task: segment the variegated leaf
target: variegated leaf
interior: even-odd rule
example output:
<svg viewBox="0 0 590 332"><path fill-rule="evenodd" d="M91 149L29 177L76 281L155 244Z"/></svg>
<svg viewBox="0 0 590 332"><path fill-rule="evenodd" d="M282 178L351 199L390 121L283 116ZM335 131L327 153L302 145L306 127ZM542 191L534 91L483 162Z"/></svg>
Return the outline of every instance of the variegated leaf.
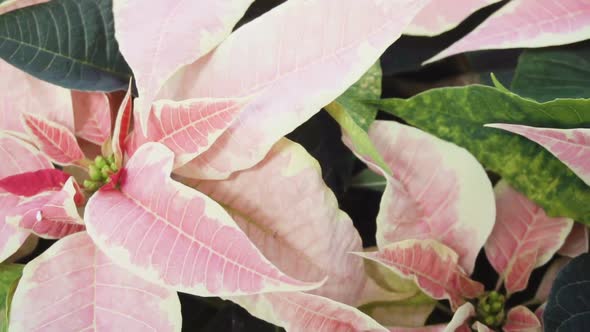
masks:
<svg viewBox="0 0 590 332"><path fill-rule="evenodd" d="M134 72L139 94L136 104L139 115L143 120L141 127L145 127L149 108L161 87L170 76L180 68L193 62L210 51L230 33L232 28L242 16L253 0L194 0L190 1L148 0L113 0L113 10L115 25L115 35L122 53Z"/></svg>
<svg viewBox="0 0 590 332"><path fill-rule="evenodd" d="M245 100L217 99L195 99L178 102L167 100L161 100L153 103L148 116L146 135L137 127L141 124L136 119L135 126L132 150L144 143L150 141L162 143L175 153L175 168L182 166L209 148L223 132L225 132L238 116L240 111L245 104Z"/></svg>
<svg viewBox="0 0 590 332"><path fill-rule="evenodd" d="M130 132L133 107L133 97L131 92L132 88L131 83L118 109L112 136L111 152L114 153L117 166L121 168L125 157L124 152L126 151L125 147L126 141Z"/></svg>
<svg viewBox="0 0 590 332"><path fill-rule="evenodd" d="M304 332L311 331L318 332L349 331L384 332L389 331L371 318L355 308L324 297L300 292L277 292L244 297L232 298L231 300L241 305L257 317L282 327L291 332Z"/></svg>
<svg viewBox="0 0 590 332"><path fill-rule="evenodd" d="M493 230L485 246L486 255L491 264L503 279L508 293L513 293L525 289L532 270L547 263L563 244L573 226L573 220L566 218L552 218L547 216L543 209L509 186L507 182L501 181L495 186L496 206L496 222Z"/></svg>
<svg viewBox="0 0 590 332"><path fill-rule="evenodd" d="M590 7L587 0L513 0L500 9L469 34L434 57L426 62L433 62L448 56L465 52L489 49L526 48L534 48L573 43L590 38Z"/></svg>
<svg viewBox="0 0 590 332"><path fill-rule="evenodd" d="M176 100L199 98L229 98L252 97L239 118L215 143L210 149L177 171L179 174L196 178L223 179L233 172L251 167L263 158L275 142L307 120L324 106L334 100L359 79L378 59L388 46L396 40L414 16L428 1L424 0L405 0L393 1L371 0L364 1L350 0L328 0L318 1L292 0L284 3L257 19L241 27L209 54L177 74L163 91L161 97ZM226 79L229 72L235 79Z"/></svg>
<svg viewBox="0 0 590 332"><path fill-rule="evenodd" d="M91 197L86 207L84 218L88 232L100 248L115 261L158 284L200 296L224 296L245 295L273 291L288 291L307 290L319 287L321 282L306 283L294 279L284 274L263 256L222 207L205 195L169 178L175 155L160 143L145 143L129 160L122 171L116 188L108 190L104 187Z"/></svg>
<svg viewBox="0 0 590 332"><path fill-rule="evenodd" d="M502 328L504 332L541 332L542 328L541 324L537 316L526 307L521 305L513 308L509 311L506 317L506 321Z"/></svg>
<svg viewBox="0 0 590 332"><path fill-rule="evenodd" d="M579 223L575 223L570 233L566 239L563 245L557 253L561 255L566 256L573 258L589 251L589 239L588 228L586 225Z"/></svg>
<svg viewBox="0 0 590 332"><path fill-rule="evenodd" d="M33 5L43 3L48 1L50 0L5 0L1 2L0 3L0 15L17 9L22 8Z"/></svg>
<svg viewBox="0 0 590 332"><path fill-rule="evenodd" d="M0 169L0 179L17 174L35 171L42 169L47 169L53 167L50 161L30 144L23 141L0 130L0 160L4 161ZM20 197L4 190L0 188L0 263L17 251L24 242L28 236L30 232L20 230L6 223L6 213L20 202Z"/></svg>
<svg viewBox="0 0 590 332"><path fill-rule="evenodd" d="M565 164L586 183L590 186L590 129L564 129L538 128L519 125L503 124L490 124L485 126L506 130L523 136L539 144L553 154Z"/></svg>
<svg viewBox="0 0 590 332"><path fill-rule="evenodd" d="M32 113L64 126L70 130L74 130L74 121L70 93L68 90L58 87L35 78L0 59L0 89L2 92L2 97L0 100L0 130L6 130L26 135L26 132L21 121L20 115L24 113Z"/></svg>
<svg viewBox="0 0 590 332"><path fill-rule="evenodd" d="M21 201L12 211L7 217L7 223L11 224L22 229L26 229L43 238L52 239L57 239L85 230L83 221L78 213L75 201L76 195L79 195L79 189L71 176L59 191L47 192Z"/></svg>
<svg viewBox="0 0 590 332"><path fill-rule="evenodd" d="M101 145L108 140L111 134L111 113L109 99L105 93L95 92L90 92L72 91L72 102L74 111L75 127L75 135L97 145Z"/></svg>
<svg viewBox="0 0 590 332"><path fill-rule="evenodd" d="M390 243L408 239L435 239L457 252L460 264L468 274L472 272L477 255L491 231L494 223L495 209L492 186L483 168L471 154L462 148L415 128L390 121L377 121L370 127L369 137L392 171L391 175L360 156L371 168L385 176L387 183L377 220L377 243L380 248Z"/></svg>
<svg viewBox="0 0 590 332"><path fill-rule="evenodd" d="M404 34L408 35L425 36L434 36L450 30L454 28L470 15L481 8L500 1L501 0L433 0L419 12L408 27L404 30Z"/></svg>
<svg viewBox="0 0 590 332"><path fill-rule="evenodd" d="M86 233L78 233L60 240L26 266L13 298L9 332L32 331L111 331L115 330L128 331L181 331L180 304L176 292L150 283L115 264L105 255L99 251Z"/></svg>
<svg viewBox="0 0 590 332"><path fill-rule="evenodd" d="M459 256L450 248L434 240L405 240L380 247L378 252L366 253L356 253L362 257L373 260L389 268L401 276L414 280L425 293L436 299L447 299L451 302L451 306L456 309L465 302L464 298L473 298L482 294L484 290L483 285L470 279L458 263Z"/></svg>
<svg viewBox="0 0 590 332"><path fill-rule="evenodd" d="M84 155L77 142L73 132L64 126L31 113L23 114L23 119L26 129L38 145L40 150L44 153L54 162L58 164L65 165L74 164L80 160L84 159Z"/></svg>
<svg viewBox="0 0 590 332"><path fill-rule="evenodd" d="M235 173L226 180L219 181L211 180L187 182L225 207L239 226L270 261L290 276L306 281L316 281L328 277L327 283L312 292L348 304L355 304L364 285L363 260L347 253L362 250L361 240L349 217L339 209L335 196L323 181L319 164L299 145L284 138L276 144L263 161L250 169Z"/></svg>

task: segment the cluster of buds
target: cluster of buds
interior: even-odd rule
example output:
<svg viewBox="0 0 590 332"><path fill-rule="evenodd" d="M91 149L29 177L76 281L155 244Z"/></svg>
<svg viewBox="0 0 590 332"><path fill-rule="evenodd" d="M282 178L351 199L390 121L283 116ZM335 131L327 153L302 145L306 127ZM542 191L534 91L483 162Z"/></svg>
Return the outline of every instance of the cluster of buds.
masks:
<svg viewBox="0 0 590 332"><path fill-rule="evenodd" d="M91 192L95 191L105 184L110 181L110 176L118 171L118 167L116 165L114 155L111 155L106 158L102 156L97 156L92 164L89 165L88 172L90 179L84 181L83 183L86 190Z"/></svg>
<svg viewBox="0 0 590 332"><path fill-rule="evenodd" d="M495 291L491 291L479 298L477 308L478 320L486 325L490 327L498 327L502 325L504 321L505 317L505 312L504 308L505 302L505 296Z"/></svg>

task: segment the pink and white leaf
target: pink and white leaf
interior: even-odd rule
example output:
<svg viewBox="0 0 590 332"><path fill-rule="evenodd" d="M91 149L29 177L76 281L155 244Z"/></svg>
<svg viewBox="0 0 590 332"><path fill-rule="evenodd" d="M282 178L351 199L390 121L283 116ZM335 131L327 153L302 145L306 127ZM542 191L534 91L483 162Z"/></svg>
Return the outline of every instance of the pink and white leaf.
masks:
<svg viewBox="0 0 590 332"><path fill-rule="evenodd" d="M590 185L590 129L567 129L537 128L520 125L504 124L488 124L486 126L505 130L525 137L537 143L542 146L559 159L587 184Z"/></svg>
<svg viewBox="0 0 590 332"><path fill-rule="evenodd" d="M458 263L459 257L452 249L434 240L405 240L380 247L379 252L365 253L355 253L360 256L377 262L387 267L402 277L414 280L424 293L436 299L449 299L451 306L455 309L465 302L465 298L473 298L482 294L484 290L483 285L470 279Z"/></svg>
<svg viewBox="0 0 590 332"><path fill-rule="evenodd" d="M2 167L0 167L0 179L10 176L22 173L31 172L43 169L47 169L54 168L50 160L42 153L32 145L27 142L20 139L3 131L0 131L0 160L2 160Z"/></svg>
<svg viewBox="0 0 590 332"><path fill-rule="evenodd" d="M130 132L132 112L133 112L133 97L131 91L131 83L118 109L113 132L111 145L112 153L114 153L116 163L119 168L121 168L123 164L126 141Z"/></svg>
<svg viewBox="0 0 590 332"><path fill-rule="evenodd" d="M170 178L174 156L171 150L158 143L146 143L133 155L122 170L117 189L105 190L104 187L91 197L86 207L84 218L88 232L100 248L115 261L160 285L201 296L219 296L248 295L262 292L307 290L319 287L321 282L309 283L298 281L286 275L269 262L251 242L222 207L205 195Z"/></svg>
<svg viewBox="0 0 590 332"><path fill-rule="evenodd" d="M74 164L84 158L84 154L80 148L72 131L65 127L59 124L30 113L23 114L23 119L26 129L37 144L40 150L44 153L54 162L58 164L65 165Z"/></svg>
<svg viewBox="0 0 590 332"><path fill-rule="evenodd" d="M590 38L590 8L586 0L513 0L506 4L470 33L431 59L427 63L433 62L449 56L465 52L493 49L524 48L535 48L567 44L585 40Z"/></svg>
<svg viewBox="0 0 590 332"><path fill-rule="evenodd" d="M305 149L298 144L283 138L272 149L262 162L249 169L232 174L227 180L219 181L214 180L194 181L187 182L225 207L238 225L269 260L287 274L303 281L316 281L328 277L327 282L320 288L311 292L351 305L357 301L364 285L363 259L347 253L362 250L361 240L349 217L340 210L335 196L323 181L319 164Z"/></svg>
<svg viewBox="0 0 590 332"><path fill-rule="evenodd" d="M468 274L472 272L476 258L494 226L495 208L492 186L484 169L472 155L464 149L415 128L390 121L377 121L370 127L369 137L387 165L392 169L392 174L387 174L369 161L364 160L371 168L385 176L387 183L377 220L377 243L380 248L392 243L408 239L435 239L454 250L459 256L459 263Z"/></svg>
<svg viewBox="0 0 590 332"><path fill-rule="evenodd" d="M549 267L545 273L538 287L534 297L535 301L541 303L547 301L550 293L551 288L560 270L572 260L568 257L560 257L553 262Z"/></svg>
<svg viewBox="0 0 590 332"><path fill-rule="evenodd" d="M447 325L443 324L438 324L436 325L431 325L419 327L390 327L388 328L389 332L444 332ZM462 332L464 331L458 330Z"/></svg>
<svg viewBox="0 0 590 332"><path fill-rule="evenodd" d="M75 127L75 135L97 145L101 145L109 139L111 132L111 113L108 95L98 92L90 92L72 91L72 102L74 111Z"/></svg>
<svg viewBox="0 0 590 332"><path fill-rule="evenodd" d="M8 223L20 228L28 230L37 235L43 238L50 239L57 239L85 230L83 221L79 215L76 207L75 198L79 193L73 178L70 178L64 185L62 189L56 192L49 192L38 195L27 200L23 200L14 210L17 215L9 215L7 221Z"/></svg>
<svg viewBox="0 0 590 332"><path fill-rule="evenodd" d="M105 255L99 251L86 233L78 233L60 240L35 259L26 265L12 301L10 316L10 331L112 331L115 326L117 330L130 331L180 331L182 323L180 312L180 303L176 292L150 283L115 264Z"/></svg>
<svg viewBox="0 0 590 332"><path fill-rule="evenodd" d="M315 331L319 332L348 331L384 332L389 331L370 317L353 307L321 296L299 292L277 292L243 297L235 297L230 299L247 310L253 315L271 323L282 327L291 332L300 332Z"/></svg>
<svg viewBox="0 0 590 332"><path fill-rule="evenodd" d="M0 130L4 130L13 132L28 136L22 123L20 116L25 113L33 113L60 124L71 130L74 128L74 122L71 99L69 90L50 84L35 78L0 59L0 88L3 92L0 101Z"/></svg>
<svg viewBox="0 0 590 332"><path fill-rule="evenodd" d="M156 0L114 0L113 9L115 25L115 35L122 53L133 71L139 94L136 105L142 125L145 129L149 108L160 89L172 74L182 67L193 62L210 51L227 36L253 0L222 0L212 1L204 0L182 1Z"/></svg>
<svg viewBox="0 0 590 332"><path fill-rule="evenodd" d="M505 286L509 294L525 289L532 270L547 263L563 244L573 226L573 220L566 218L552 218L547 216L543 209L509 186L506 181L501 181L495 186L496 206L496 222L493 230L485 246L485 253L492 266L504 280Z"/></svg>
<svg viewBox="0 0 590 332"><path fill-rule="evenodd" d="M50 1L48 0L7 0L0 3L0 15L14 10L34 5L44 3Z"/></svg>
<svg viewBox="0 0 590 332"><path fill-rule="evenodd" d="M475 316L475 310L474 306L470 302L466 302L457 309L453 316L451 320L448 324L443 324L431 325L420 327L394 327L389 329L390 332L471 332L471 330L467 324L467 322L471 317Z"/></svg>
<svg viewBox="0 0 590 332"><path fill-rule="evenodd" d="M503 332L541 332L542 328L541 323L535 314L526 307L521 305L511 309L507 314L506 321L503 326Z"/></svg>
<svg viewBox="0 0 590 332"><path fill-rule="evenodd" d="M30 144L0 130L0 160L4 161L0 170L0 179L22 173L33 172L42 169L47 169L53 167L50 161L41 153ZM29 235L28 231L20 230L13 226L6 223L6 213L20 202L20 197L4 190L0 188L0 263L17 251Z"/></svg>
<svg viewBox="0 0 590 332"><path fill-rule="evenodd" d="M472 325L472 329L478 332L494 332L493 330L484 324L478 321L477 321Z"/></svg>
<svg viewBox="0 0 590 332"><path fill-rule="evenodd" d="M535 314L539 321L543 324L543 317L544 313L547 303L548 302L544 302L543 304L538 307L535 311Z"/></svg>
<svg viewBox="0 0 590 332"><path fill-rule="evenodd" d="M245 105L245 100L225 99L194 99L177 102L166 100L161 100L153 103L148 115L147 130L147 135L143 134L143 130L138 129L139 123L136 118L133 135L137 136L132 139L136 148L147 141L159 142L165 145L175 153L175 168L182 166L209 148L217 139L237 118L241 109Z"/></svg>
<svg viewBox="0 0 590 332"><path fill-rule="evenodd" d="M586 225L579 223L575 223L570 233L566 239L564 244L557 253L561 255L566 256L573 258L578 256L589 251L589 239L588 228Z"/></svg>
<svg viewBox="0 0 590 332"><path fill-rule="evenodd" d="M433 0L419 12L408 27L404 30L404 34L408 35L423 36L433 36L441 34L454 28L473 13L480 9L489 5L501 1L499 0Z"/></svg>
<svg viewBox="0 0 590 332"><path fill-rule="evenodd" d="M251 167L263 159L274 143L300 125L340 95L369 69L386 49L398 38L414 16L429 0L379 1L338 0L306 1L297 0L286 2L237 30L213 51L193 64L178 72L163 91L160 98L179 100L198 98L251 98L238 119L215 143L210 149L176 172L187 177L215 179L223 179L233 172ZM228 73L233 73L235 79L228 79Z"/></svg>

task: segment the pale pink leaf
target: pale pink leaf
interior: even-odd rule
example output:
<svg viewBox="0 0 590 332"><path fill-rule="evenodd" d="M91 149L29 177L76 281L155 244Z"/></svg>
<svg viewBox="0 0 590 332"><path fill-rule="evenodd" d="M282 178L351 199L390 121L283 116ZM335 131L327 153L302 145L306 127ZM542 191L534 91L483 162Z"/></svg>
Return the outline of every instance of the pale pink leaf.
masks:
<svg viewBox="0 0 590 332"><path fill-rule="evenodd" d="M2 92L2 97L0 100L0 130L6 130L20 133L26 136L26 132L21 121L20 114L27 113L33 113L60 124L71 130L74 130L74 122L71 99L69 90L50 84L35 78L0 59L0 88Z"/></svg>
<svg viewBox="0 0 590 332"><path fill-rule="evenodd" d="M544 302L543 304L538 307L535 311L535 314L542 325L543 323L543 317L544 313L547 303L548 302Z"/></svg>
<svg viewBox="0 0 590 332"><path fill-rule="evenodd" d="M149 108L161 87L172 74L182 67L191 63L210 51L228 35L235 24L242 16L253 0L194 0L190 1L150 0L114 0L113 9L115 25L115 34L120 50L133 71L139 94L136 104L139 115L142 119L141 124L145 128Z"/></svg>
<svg viewBox="0 0 590 332"><path fill-rule="evenodd" d="M41 153L30 144L21 140L0 130L0 159L4 163L0 169L0 179L17 174L36 171L42 169L47 169L53 167L50 161ZM29 235L28 231L20 230L13 226L6 223L6 214L10 209L18 204L21 198L0 188L0 263L17 251Z"/></svg>
<svg viewBox="0 0 590 332"><path fill-rule="evenodd" d="M220 296L243 295L273 291L306 290L319 287L321 283L307 283L296 280L282 273L263 256L222 207L205 195L170 178L174 155L169 149L158 143L146 143L132 156L122 171L118 189L107 190L103 188L91 197L86 207L84 218L88 232L103 251L116 261L148 279L180 291L202 296Z"/></svg>
<svg viewBox="0 0 590 332"><path fill-rule="evenodd" d="M543 209L509 186L507 182L501 181L495 186L496 206L496 222L493 230L485 246L485 253L491 264L504 280L508 293L513 293L525 289L532 270L547 263L563 244L573 226L573 220L566 218L553 218L546 215Z"/></svg>
<svg viewBox="0 0 590 332"><path fill-rule="evenodd" d="M15 207L14 212L7 217L7 222L22 229L26 229L43 238L52 239L57 239L85 230L83 221L79 215L77 209L75 202L75 197L78 193L74 179L70 178L59 191L45 193L31 198L27 200L23 200Z"/></svg>
<svg viewBox="0 0 590 332"><path fill-rule="evenodd" d="M492 49L523 48L535 48L573 43L590 38L590 7L587 0L513 0L496 12L470 33L425 63L433 62L449 56L465 52Z"/></svg>
<svg viewBox="0 0 590 332"><path fill-rule="evenodd" d="M553 262L549 267L545 273L542 280L538 287L534 297L537 302L544 302L548 299L550 292L552 286L559 272L571 259L568 257L560 257Z"/></svg>
<svg viewBox="0 0 590 332"><path fill-rule="evenodd" d="M150 283L115 264L95 247L90 237L85 233L78 233L60 240L26 266L13 298L10 316L10 331L142 331L180 331L182 323L180 312L180 303L176 292Z"/></svg>
<svg viewBox="0 0 590 332"><path fill-rule="evenodd" d="M433 0L419 12L408 27L404 30L404 34L408 35L423 36L435 36L450 30L454 28L473 13L481 8L502 0Z"/></svg>
<svg viewBox="0 0 590 332"><path fill-rule="evenodd" d="M27 113L23 115L24 123L28 132L32 136L42 152L46 154L51 160L58 164L64 165L73 164L80 160L84 159L84 155L78 144L72 131L65 127L55 122L51 121L30 113Z"/></svg>
<svg viewBox="0 0 590 332"><path fill-rule="evenodd" d="M458 255L450 248L434 240L406 240L384 246L377 252L356 254L362 257L373 260L389 268L401 276L414 280L425 293L436 299L448 299L451 303L451 307L456 308L465 302L464 298L473 298L482 294L484 290L483 285L470 279L458 263Z"/></svg>
<svg viewBox="0 0 590 332"><path fill-rule="evenodd" d="M537 143L542 146L559 159L587 184L590 185L590 129L567 129L537 128L520 125L504 124L488 124L487 127L499 128L525 137ZM588 6L589 11L590 16L590 6Z"/></svg>
<svg viewBox="0 0 590 332"><path fill-rule="evenodd" d="M101 145L109 139L111 132L111 112L109 103L109 99L105 93L95 92L90 92L72 91L72 102L74 111L75 125L75 134L79 137L96 144Z"/></svg>
<svg viewBox="0 0 590 332"><path fill-rule="evenodd" d="M47 2L50 0L6 0L0 3L0 15L14 10L34 5Z"/></svg>
<svg viewBox="0 0 590 332"><path fill-rule="evenodd" d="M506 320L502 328L504 332L541 332L542 328L541 324L539 320L534 313L530 311L527 307L521 305L510 309L507 315Z"/></svg>
<svg viewBox="0 0 590 332"><path fill-rule="evenodd" d="M138 137L132 138L133 144L132 150L147 141L159 142L165 145L175 153L175 168L185 164L209 148L222 133L235 121L246 100L226 99L194 99L177 102L166 100L161 100L153 103L148 116L147 135L136 126L140 125L136 118L133 135Z"/></svg>
<svg viewBox="0 0 590 332"><path fill-rule="evenodd" d="M492 186L484 169L468 151L415 128L390 121L376 121L370 128L368 135L387 165L392 169L392 175L387 174L369 161L363 160L374 170L385 176L387 183L377 220L377 242L379 247L395 242L407 239L435 239L454 250L459 256L459 262L468 274L472 272L476 258L493 227L495 216L495 207Z"/></svg>
<svg viewBox="0 0 590 332"><path fill-rule="evenodd" d="M133 108L133 97L131 92L132 88L131 83L118 109L113 132L111 145L112 153L114 153L116 164L120 169L122 167L124 159L125 145L130 131Z"/></svg>
<svg viewBox="0 0 590 332"><path fill-rule="evenodd" d="M355 304L364 285L363 259L347 253L362 250L361 240L349 217L339 209L336 197L323 181L319 164L302 146L283 138L272 149L262 162L247 170L235 173L226 180L220 181L211 180L187 182L227 208L230 214L240 227L269 260L287 274L303 281L316 281L328 277L327 282L313 293L331 298L347 304Z"/></svg>
<svg viewBox="0 0 590 332"><path fill-rule="evenodd" d="M312 331L317 332L350 331L384 332L389 331L370 317L353 307L321 296L299 292L276 292L243 297L235 297L230 299L243 307L256 317L285 328L288 332L305 332Z"/></svg>
<svg viewBox="0 0 590 332"><path fill-rule="evenodd" d="M493 330L489 328L489 327L478 321L477 321L473 324L472 329L478 332L493 332Z"/></svg>
<svg viewBox="0 0 590 332"><path fill-rule="evenodd" d="M589 239L588 228L586 225L579 223L575 223L570 233L566 239L563 245L557 253L561 255L566 256L573 258L578 256L589 251Z"/></svg>
<svg viewBox="0 0 590 332"><path fill-rule="evenodd" d="M475 310L474 306L470 302L466 302L457 309L449 323L445 324L430 325L421 327L394 327L389 329L390 332L472 332L468 324L469 319L475 316Z"/></svg>
<svg viewBox="0 0 590 332"><path fill-rule="evenodd" d="M160 97L176 100L199 98L229 98L252 97L239 118L215 143L210 149L179 170L179 174L197 178L225 178L233 172L251 167L263 158L275 142L300 125L340 95L369 69L386 49L396 40L415 14L426 4L429 0L405 0L393 1L371 0L333 0L311 1L294 0L286 2L237 30L212 52L176 75Z"/></svg>
<svg viewBox="0 0 590 332"><path fill-rule="evenodd" d="M22 173L37 171L37 170L53 168L53 166L47 157L32 145L16 137L6 133L7 132L0 131L0 160L2 160L2 167L0 167L0 179L10 176Z"/></svg>
<svg viewBox="0 0 590 332"><path fill-rule="evenodd" d="M590 186L590 129L566 129L538 128L519 125L507 124L488 124L486 127L498 128L523 136L542 146L550 152L565 164L585 182Z"/></svg>

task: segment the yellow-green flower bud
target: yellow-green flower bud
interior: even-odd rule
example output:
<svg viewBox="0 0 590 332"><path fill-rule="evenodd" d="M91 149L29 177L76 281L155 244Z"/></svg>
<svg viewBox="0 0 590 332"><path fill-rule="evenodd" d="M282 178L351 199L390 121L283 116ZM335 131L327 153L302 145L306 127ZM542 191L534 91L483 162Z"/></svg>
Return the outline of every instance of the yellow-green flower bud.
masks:
<svg viewBox="0 0 590 332"><path fill-rule="evenodd" d="M107 165L106 165L101 168L101 173L104 181L105 180L112 174L111 168Z"/></svg>
<svg viewBox="0 0 590 332"><path fill-rule="evenodd" d="M101 172L95 165L91 165L90 164L88 173L91 180L96 181L102 180L101 179L102 177Z"/></svg>
<svg viewBox="0 0 590 332"><path fill-rule="evenodd" d="M98 189L99 188L99 184L98 183L91 180L84 180L83 184L86 190L90 191L94 191Z"/></svg>
<svg viewBox="0 0 590 332"><path fill-rule="evenodd" d="M101 156L100 155L95 158L94 162L97 167L97 168L101 169L103 166L107 165L107 160L106 160Z"/></svg>

